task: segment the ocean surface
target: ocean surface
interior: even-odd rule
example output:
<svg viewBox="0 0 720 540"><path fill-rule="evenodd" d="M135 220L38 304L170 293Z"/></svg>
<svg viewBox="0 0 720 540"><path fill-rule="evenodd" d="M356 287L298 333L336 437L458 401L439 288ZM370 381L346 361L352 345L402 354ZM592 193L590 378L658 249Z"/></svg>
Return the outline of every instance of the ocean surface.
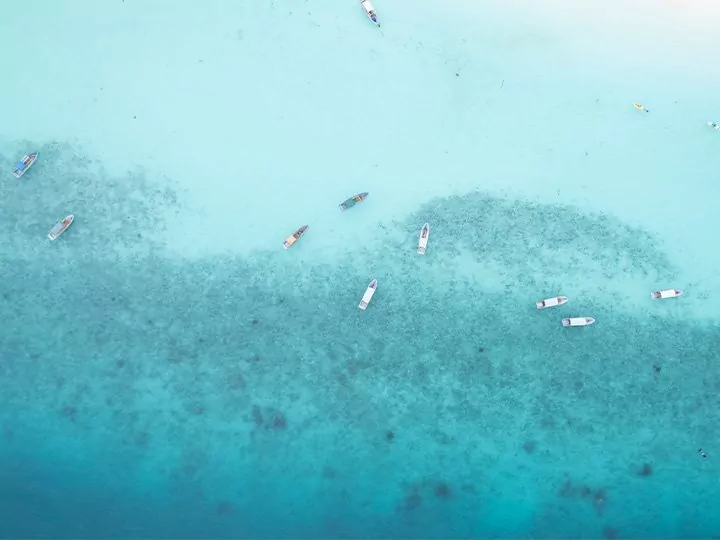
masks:
<svg viewBox="0 0 720 540"><path fill-rule="evenodd" d="M374 0L382 27L373 26L356 0L56 0L2 0L0 43L0 227L0 537L7 538L708 538L720 536L720 330L720 135L704 123L720 120L720 7L704 1L484 1ZM36 149L41 158L20 181L10 174L18 158ZM48 228L71 212L76 222L56 243L46 240ZM565 306L538 312L534 301L559 294L571 297ZM595 316L594 326L563 329L560 320L572 316ZM356 307L371 278L380 283L367 312ZM426 221L432 227L426 256L416 255L418 233ZM651 290L684 288L682 298L653 302ZM281 242L304 223L309 232L287 252ZM337 204L363 190L371 196L344 213Z"/></svg>

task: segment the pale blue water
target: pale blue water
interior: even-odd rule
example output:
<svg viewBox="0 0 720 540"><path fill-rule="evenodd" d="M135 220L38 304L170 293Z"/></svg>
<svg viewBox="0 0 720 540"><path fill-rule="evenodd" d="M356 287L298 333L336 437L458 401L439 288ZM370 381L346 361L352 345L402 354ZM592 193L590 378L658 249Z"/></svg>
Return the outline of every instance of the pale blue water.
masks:
<svg viewBox="0 0 720 540"><path fill-rule="evenodd" d="M2 185L0 380L0 537L507 538L709 538L720 534L717 508L719 439L718 302L720 259L717 250L720 136L704 124L718 119L717 8L697 4L547 5L375 1L383 28L370 25L357 2L108 1L5 2L6 20L30 20L0 33L0 113L0 169L7 172ZM21 181L10 176L16 159L35 148L40 160ZM71 211L78 217L70 230L53 244L44 237L51 225ZM558 293L572 297L563 307L537 312L534 301ZM678 300L650 301L650 291L673 286L688 290ZM376 277L380 286L366 313L356 309L367 283ZM368 200L343 214L336 204L359 191L371 191ZM425 221L432 225L428 254L416 255L417 234ZM281 250L282 240L304 222L311 229L291 250ZM595 316L592 328L561 328L562 316ZM647 104L649 114L632 109L633 100Z"/></svg>

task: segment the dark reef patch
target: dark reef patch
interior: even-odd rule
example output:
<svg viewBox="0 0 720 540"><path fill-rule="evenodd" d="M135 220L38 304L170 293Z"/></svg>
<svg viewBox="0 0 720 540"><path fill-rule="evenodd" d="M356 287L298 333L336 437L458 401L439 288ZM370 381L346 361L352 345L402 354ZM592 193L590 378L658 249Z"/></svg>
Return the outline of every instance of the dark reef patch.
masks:
<svg viewBox="0 0 720 540"><path fill-rule="evenodd" d="M523 450L528 454L533 454L535 451L537 447L537 443L533 440L527 440L523 445Z"/></svg>
<svg viewBox="0 0 720 540"><path fill-rule="evenodd" d="M433 489L434 494L436 498L442 500L446 500L452 498L452 489L444 482L438 482Z"/></svg>
<svg viewBox="0 0 720 540"><path fill-rule="evenodd" d="M441 501L447 501L453 498L453 489L447 482L440 480L425 480L406 484L401 484L404 493L402 498L396 508L404 511L413 510L421 506L426 497ZM464 488L463 492L468 492Z"/></svg>
<svg viewBox="0 0 720 540"><path fill-rule="evenodd" d="M216 506L216 511L217 515L222 516L227 516L235 513L235 507L231 502L227 501L219 501Z"/></svg>
<svg viewBox="0 0 720 540"><path fill-rule="evenodd" d="M78 410L75 406L71 405L64 405L61 410L61 416L73 423L77 420Z"/></svg>
<svg viewBox="0 0 720 540"><path fill-rule="evenodd" d="M266 407L262 408L256 405L254 405L251 410L252 420L255 430L270 431L284 431L287 427L287 420L284 414L277 409L270 407Z"/></svg>
<svg viewBox="0 0 720 540"><path fill-rule="evenodd" d="M247 384L244 377L241 373L237 372L230 375L228 379L228 388L232 390L242 390L246 388Z"/></svg>
<svg viewBox="0 0 720 540"><path fill-rule="evenodd" d="M619 538L619 531L615 528L609 526L605 526L603 529L603 538L606 540L615 540Z"/></svg>
<svg viewBox="0 0 720 540"><path fill-rule="evenodd" d="M642 477L648 477L652 475L653 473L653 467L648 463L644 463L643 466L636 471L636 475Z"/></svg>
<svg viewBox="0 0 720 540"><path fill-rule="evenodd" d="M206 407L204 403L197 401L192 401L185 404L185 410L190 414L194 416L201 416L205 415L206 411Z"/></svg>
<svg viewBox="0 0 720 540"><path fill-rule="evenodd" d="M150 440L150 434L146 431L141 431L136 433L133 441L135 446L141 448L147 448Z"/></svg>
<svg viewBox="0 0 720 540"><path fill-rule="evenodd" d="M402 503L398 508L405 511L409 511L417 509L421 507L423 502L422 496L417 492L407 493L403 498Z"/></svg>
<svg viewBox="0 0 720 540"><path fill-rule="evenodd" d="M593 488L586 484L574 485L570 479L566 479L559 489L558 492L559 497L569 499L577 499L586 500L590 502L598 515L602 515L606 506L608 501L605 489L601 488Z"/></svg>
<svg viewBox="0 0 720 540"><path fill-rule="evenodd" d="M251 411L253 423L256 428L262 428L265 422L262 410L259 406L254 405Z"/></svg>
<svg viewBox="0 0 720 540"><path fill-rule="evenodd" d="M287 426L287 422L285 416L281 413L278 412L273 415L272 420L272 428L278 430L276 429L284 430Z"/></svg>

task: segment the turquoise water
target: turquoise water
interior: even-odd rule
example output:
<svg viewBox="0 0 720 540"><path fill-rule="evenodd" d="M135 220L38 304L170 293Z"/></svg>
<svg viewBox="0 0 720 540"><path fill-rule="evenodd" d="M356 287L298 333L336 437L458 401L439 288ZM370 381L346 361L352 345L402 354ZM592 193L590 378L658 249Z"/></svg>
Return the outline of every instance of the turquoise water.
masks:
<svg viewBox="0 0 720 540"><path fill-rule="evenodd" d="M0 537L281 537L708 538L719 535L718 486L720 255L717 250L720 136L704 124L718 118L717 7L683 2L627 5L508 2L374 2L383 26L375 29L355 1L255 2L25 0L3 4L8 20L30 20L0 33L0 112L0 170L7 171L2 184L0 407ZM11 176L14 162L32 148L41 152L37 164L20 182ZM70 230L53 244L45 236L51 225L71 211L78 217ZM537 312L534 301L559 293L572 298L564 307ZM649 291L674 287L688 291L681 299L653 303ZM563 329L560 318L589 315L598 319L592 327ZM432 226L427 256L416 255L417 235L426 220ZM281 250L282 240L305 222L311 229L290 251ZM359 191L370 191L368 200L344 213L336 205ZM356 306L372 278L380 285L366 313ZM647 105L648 115L631 108L633 100Z"/></svg>

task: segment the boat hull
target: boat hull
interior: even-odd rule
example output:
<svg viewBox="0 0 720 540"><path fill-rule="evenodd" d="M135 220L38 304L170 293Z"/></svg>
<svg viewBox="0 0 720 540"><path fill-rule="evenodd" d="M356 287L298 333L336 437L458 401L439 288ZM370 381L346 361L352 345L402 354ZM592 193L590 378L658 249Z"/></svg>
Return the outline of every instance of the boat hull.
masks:
<svg viewBox="0 0 720 540"><path fill-rule="evenodd" d="M18 179L22 177L32 166L36 161L39 154L36 152L23 156L23 157L14 171L13 174Z"/></svg>
<svg viewBox="0 0 720 540"><path fill-rule="evenodd" d="M283 242L283 246L286 250L293 245L304 235L308 228L308 225L304 225L298 229L295 233L286 238L287 239Z"/></svg>
<svg viewBox="0 0 720 540"><path fill-rule="evenodd" d="M536 302L536 308L539 310L562 305L566 303L570 299L565 296L559 296L557 297L553 297L542 300Z"/></svg>
<svg viewBox="0 0 720 540"><path fill-rule="evenodd" d="M376 290L377 286L377 280L375 279L370 282L358 306L360 310L366 310Z"/></svg>
<svg viewBox="0 0 720 540"><path fill-rule="evenodd" d="M595 319L591 317L575 317L569 318L562 319L562 326L566 327L585 326L591 325L595 323Z"/></svg>
<svg viewBox="0 0 720 540"><path fill-rule="evenodd" d="M47 235L49 240L54 241L68 229L72 225L75 216L71 214L59 222L54 226L50 230Z"/></svg>
<svg viewBox="0 0 720 540"><path fill-rule="evenodd" d="M675 298L681 296L685 292L682 290L672 289L663 290L655 291L651 293L651 299L660 299Z"/></svg>
<svg viewBox="0 0 720 540"><path fill-rule="evenodd" d="M421 230L418 245L417 253L423 255L426 253L427 246L429 238L429 234L430 230L429 224L426 223Z"/></svg>
<svg viewBox="0 0 720 540"><path fill-rule="evenodd" d="M360 0L362 6L366 13L366 14L371 21L372 22L379 27L380 25L376 12L373 6L369 0Z"/></svg>
<svg viewBox="0 0 720 540"><path fill-rule="evenodd" d="M360 202L366 199L369 193L365 192L356 195L347 199L342 203L339 206L343 211L354 206Z"/></svg>

